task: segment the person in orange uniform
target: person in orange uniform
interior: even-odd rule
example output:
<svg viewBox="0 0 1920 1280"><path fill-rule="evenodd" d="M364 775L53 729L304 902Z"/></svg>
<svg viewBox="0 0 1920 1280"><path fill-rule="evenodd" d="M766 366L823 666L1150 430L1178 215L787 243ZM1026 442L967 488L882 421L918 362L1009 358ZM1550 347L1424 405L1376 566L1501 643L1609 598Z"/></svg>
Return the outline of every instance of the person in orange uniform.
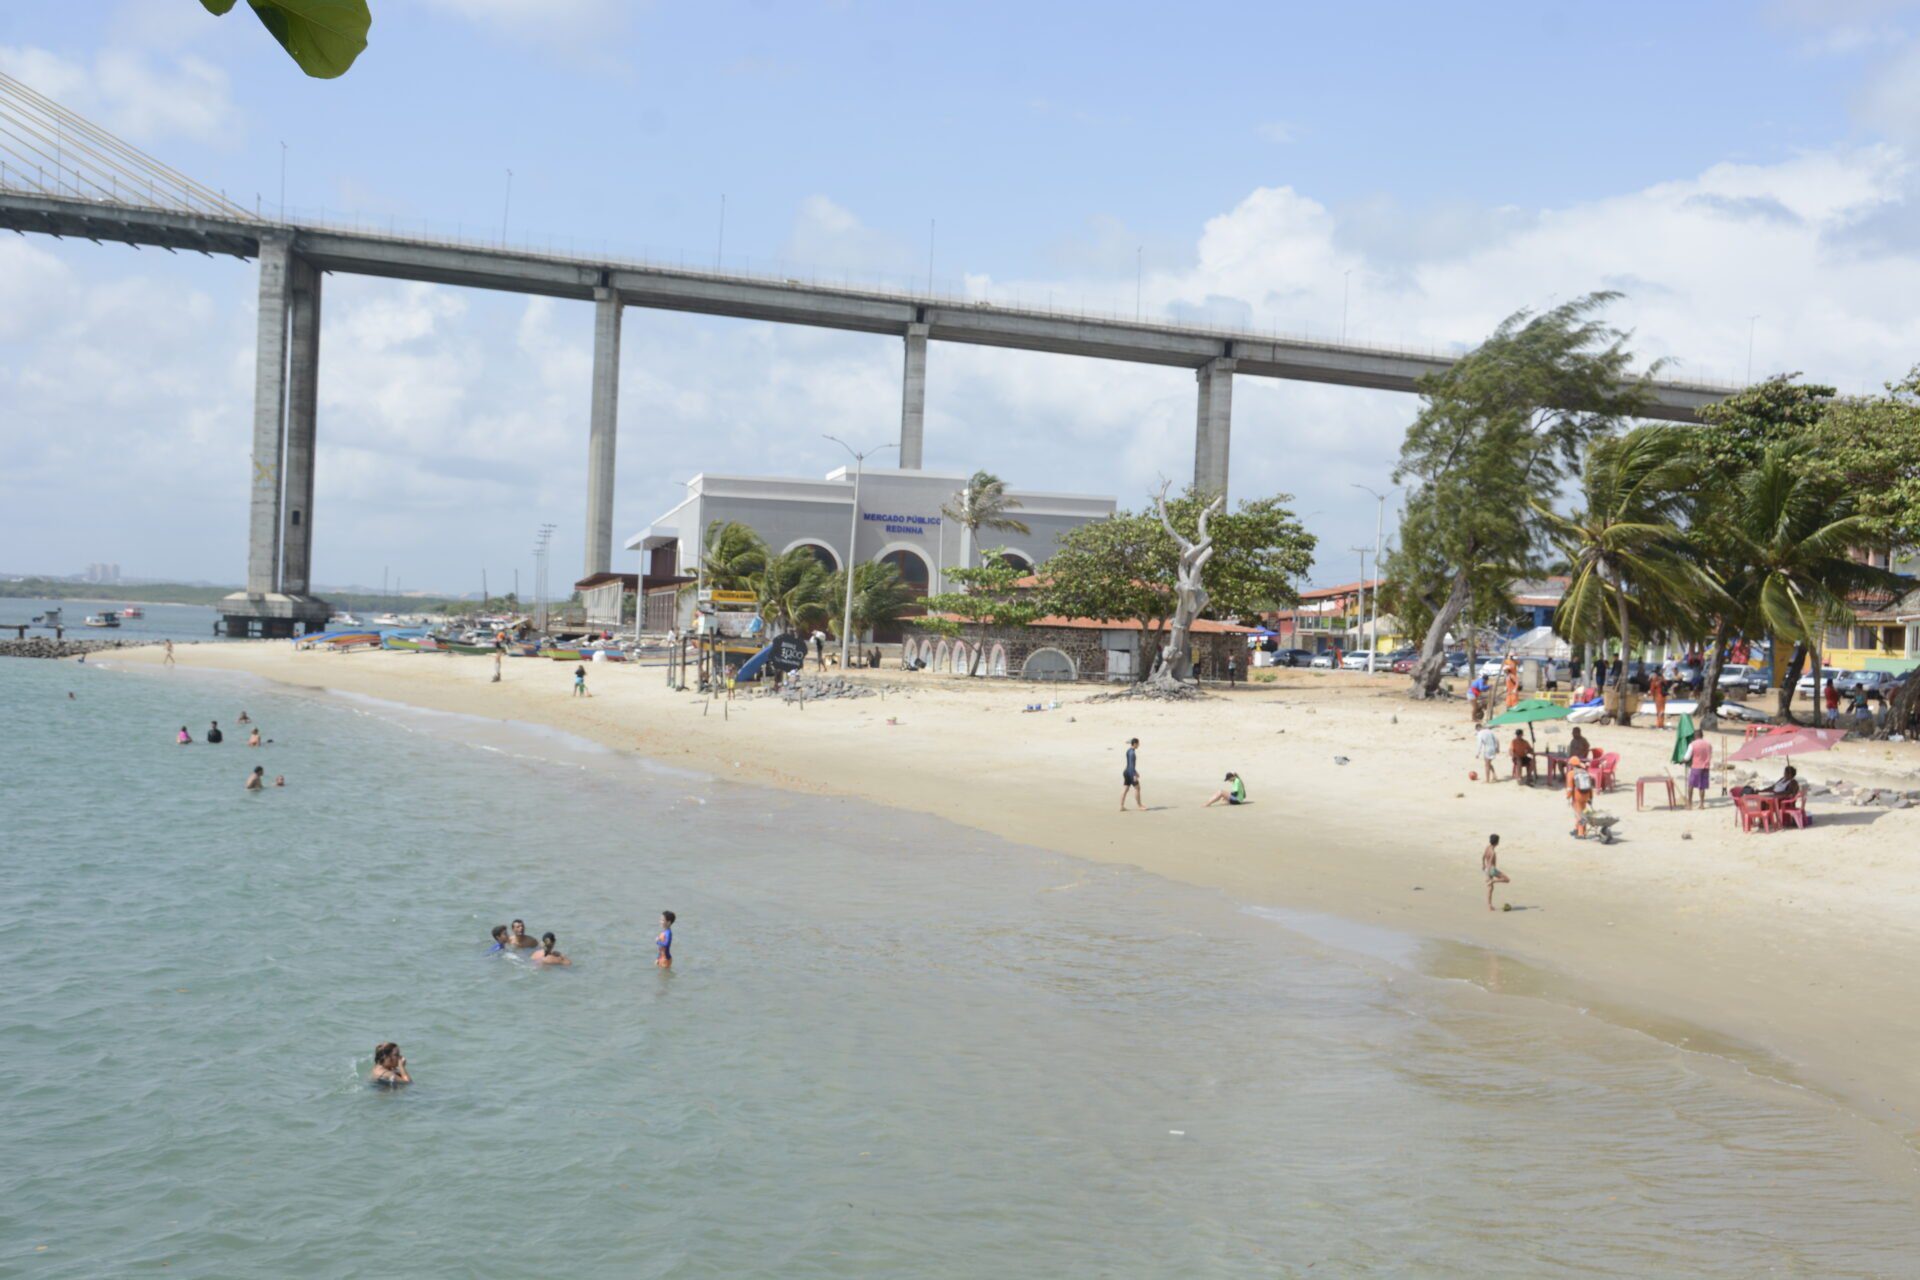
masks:
<svg viewBox="0 0 1920 1280"><path fill-rule="evenodd" d="M1663 676L1658 668L1654 668L1649 676L1648 691L1655 708L1657 729L1665 729L1666 684Z"/></svg>
<svg viewBox="0 0 1920 1280"><path fill-rule="evenodd" d="M1502 667L1505 680L1505 705L1508 710L1513 710L1519 699L1519 670L1517 661L1512 654L1508 654Z"/></svg>

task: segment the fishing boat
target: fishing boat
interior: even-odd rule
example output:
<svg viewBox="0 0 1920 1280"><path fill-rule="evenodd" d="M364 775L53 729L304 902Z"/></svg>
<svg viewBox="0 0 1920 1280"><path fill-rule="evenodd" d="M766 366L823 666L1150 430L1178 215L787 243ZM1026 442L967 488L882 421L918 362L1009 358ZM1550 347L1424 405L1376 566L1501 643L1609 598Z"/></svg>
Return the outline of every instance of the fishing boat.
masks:
<svg viewBox="0 0 1920 1280"><path fill-rule="evenodd" d="M581 650L575 649L550 648L539 651L539 656L546 657L556 661L572 661L576 662L585 660L590 656Z"/></svg>
<svg viewBox="0 0 1920 1280"><path fill-rule="evenodd" d="M136 606L130 606L120 611L120 617L124 619L142 619L144 616L143 610Z"/></svg>
<svg viewBox="0 0 1920 1280"><path fill-rule="evenodd" d="M121 620L118 614L110 613L90 615L84 619L84 626L98 628L118 628L121 624Z"/></svg>
<svg viewBox="0 0 1920 1280"><path fill-rule="evenodd" d="M467 655L487 655L496 652L495 646L453 641L443 643L443 647L452 653Z"/></svg>

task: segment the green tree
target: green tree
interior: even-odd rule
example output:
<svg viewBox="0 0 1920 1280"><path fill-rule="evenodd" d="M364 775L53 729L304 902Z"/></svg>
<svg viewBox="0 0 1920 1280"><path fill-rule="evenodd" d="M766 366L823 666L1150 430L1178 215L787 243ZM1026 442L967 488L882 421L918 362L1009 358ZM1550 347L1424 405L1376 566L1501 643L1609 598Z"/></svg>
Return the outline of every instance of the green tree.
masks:
<svg viewBox="0 0 1920 1280"><path fill-rule="evenodd" d="M1024 627L1040 615L1036 589L1019 585L1026 580L1029 571L1014 566L1003 558L1007 548L993 548L983 551L979 567L950 569L945 578L961 588L926 598L929 628L944 633L970 635L973 642L969 676L978 672L989 627ZM933 615L950 615L939 619Z"/></svg>
<svg viewBox="0 0 1920 1280"><path fill-rule="evenodd" d="M768 546L752 528L739 522L715 520L709 524L705 536L701 562L703 585L709 589L735 591L757 590L756 581L765 571L770 558Z"/></svg>
<svg viewBox="0 0 1920 1280"><path fill-rule="evenodd" d="M1779 373L1700 410L1701 426L1690 436L1698 475L1710 481L1742 474L1756 466L1770 447L1796 443L1806 439L1828 412L1836 392L1833 387L1795 382L1799 373Z"/></svg>
<svg viewBox="0 0 1920 1280"><path fill-rule="evenodd" d="M1678 523L1686 511L1689 479L1688 440L1680 428L1644 425L1623 436L1595 441L1589 448L1580 486L1585 509L1563 517L1538 497L1530 505L1545 534L1568 557L1570 581L1556 612L1555 630L1575 643L1604 637L1610 622L1616 627L1623 661L1633 654L1633 620L1637 614L1645 629L1683 625L1718 595L1714 584L1688 555ZM1616 686L1614 712L1620 724L1630 723L1628 704Z"/></svg>
<svg viewBox="0 0 1920 1280"><path fill-rule="evenodd" d="M1807 651L1818 647L1828 622L1854 616L1848 596L1859 590L1897 590L1908 584L1902 577L1855 560L1854 551L1884 544L1872 517L1862 513L1860 496L1842 479L1814 466L1813 446L1805 441L1767 448L1756 467L1739 477L1726 497L1707 517L1711 524L1703 540L1708 567L1721 586L1724 610L1717 638L1723 645L1729 624L1763 631L1776 642L1792 641L1796 651L1780 690L1778 714L1789 719L1792 690ZM1815 706L1821 697L1816 667Z"/></svg>
<svg viewBox="0 0 1920 1280"><path fill-rule="evenodd" d="M895 622L920 601L911 587L904 581L897 566L889 563L868 562L856 565L853 578L852 625L849 640ZM829 599L836 632L843 614L847 588L846 570L833 574L829 586Z"/></svg>
<svg viewBox="0 0 1920 1280"><path fill-rule="evenodd" d="M760 612L775 632L811 630L828 626L833 616L832 575L808 547L796 547L769 560L763 570L753 578L759 598Z"/></svg>
<svg viewBox="0 0 1920 1280"><path fill-rule="evenodd" d="M1920 545L1920 365L1916 365L1901 382L1888 384L1883 395L1835 399L1807 435L1813 447L1811 458L1820 469L1844 482L1858 497L1860 511L1879 545L1910 548Z"/></svg>
<svg viewBox="0 0 1920 1280"><path fill-rule="evenodd" d="M1004 480L981 469L972 474L964 488L956 493L941 509L944 516L963 527L966 532L966 551L963 557L970 565L975 556L979 533L983 529L999 532L1030 533L1029 526L1008 513L1022 506L1019 501L1009 496Z"/></svg>
<svg viewBox="0 0 1920 1280"><path fill-rule="evenodd" d="M1111 517L1081 525L1062 536L1058 550L1037 570L1042 584L1038 603L1041 613L1109 621L1137 621L1143 632L1143 653L1161 648L1161 634L1177 606L1178 545L1161 524L1157 511L1117 512ZM1299 579L1311 569L1316 542L1285 505L1292 499L1284 494L1240 503L1236 509L1215 514L1208 524L1214 550L1200 578L1209 599L1205 616L1235 620L1256 617L1261 611L1297 604ZM1169 521L1187 538L1197 537L1200 511L1207 501L1191 489L1167 503ZM1149 674L1143 661L1140 679Z"/></svg>
<svg viewBox="0 0 1920 1280"><path fill-rule="evenodd" d="M365 48L371 17L366 0L247 0L253 13L308 77L333 79L345 73ZM204 8L218 17L226 14L234 8L236 0L200 0Z"/></svg>
<svg viewBox="0 0 1920 1280"><path fill-rule="evenodd" d="M1415 482L1410 504L1425 504L1430 522L1428 553L1454 567L1446 592L1434 609L1412 685L1416 696L1433 696L1443 673L1445 638L1468 604L1477 577L1492 575L1504 581L1525 574L1540 536L1530 506L1533 498L1556 492L1572 473L1588 441L1609 433L1644 407L1658 364L1634 376L1624 334L1603 324L1597 314L1618 295L1600 292L1571 301L1536 316L1523 310L1505 319L1479 347L1440 372L1420 379L1421 408L1407 433L1394 479Z"/></svg>

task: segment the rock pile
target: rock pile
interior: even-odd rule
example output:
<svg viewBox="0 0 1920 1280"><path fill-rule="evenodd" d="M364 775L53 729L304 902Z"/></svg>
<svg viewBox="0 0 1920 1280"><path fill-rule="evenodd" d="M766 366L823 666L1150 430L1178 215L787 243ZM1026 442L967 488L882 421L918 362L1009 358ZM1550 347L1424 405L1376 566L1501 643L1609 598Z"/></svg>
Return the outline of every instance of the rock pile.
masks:
<svg viewBox="0 0 1920 1280"><path fill-rule="evenodd" d="M776 696L785 702L793 703L832 698L860 698L876 696L879 690L874 685L849 680L843 676L828 677L816 675L797 674L786 678L778 690L768 687L756 692L755 696L765 697Z"/></svg>
<svg viewBox="0 0 1920 1280"><path fill-rule="evenodd" d="M116 640L58 639L38 636L21 639L0 639L0 657L63 659L107 649L123 648L127 642Z"/></svg>

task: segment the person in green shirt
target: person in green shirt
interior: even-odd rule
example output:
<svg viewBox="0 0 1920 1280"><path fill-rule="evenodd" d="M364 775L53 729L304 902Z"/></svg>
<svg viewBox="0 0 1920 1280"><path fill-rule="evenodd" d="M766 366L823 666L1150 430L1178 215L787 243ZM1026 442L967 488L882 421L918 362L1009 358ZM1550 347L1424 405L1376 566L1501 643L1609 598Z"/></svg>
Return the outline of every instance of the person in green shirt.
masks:
<svg viewBox="0 0 1920 1280"><path fill-rule="evenodd" d="M1225 786L1206 802L1205 808L1223 802L1230 805L1239 805L1245 803L1247 794L1245 785L1237 773L1229 771L1225 775Z"/></svg>

